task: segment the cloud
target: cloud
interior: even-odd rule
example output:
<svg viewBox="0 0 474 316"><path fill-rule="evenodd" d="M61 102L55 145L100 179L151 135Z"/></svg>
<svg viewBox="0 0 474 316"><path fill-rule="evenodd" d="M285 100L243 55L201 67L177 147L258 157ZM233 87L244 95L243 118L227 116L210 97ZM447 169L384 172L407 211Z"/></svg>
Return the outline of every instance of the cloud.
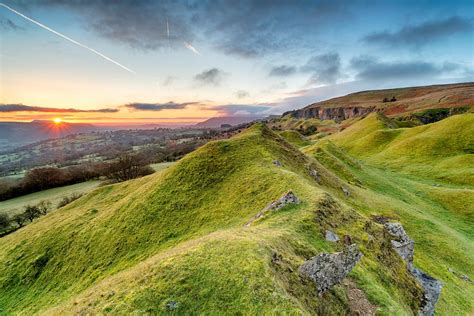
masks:
<svg viewBox="0 0 474 316"><path fill-rule="evenodd" d="M326 84L335 83L341 76L341 64L340 57L338 53L328 53L324 54L318 55L311 57L305 65L300 68L302 72L312 73L310 81L313 83L322 83Z"/></svg>
<svg viewBox="0 0 474 316"><path fill-rule="evenodd" d="M129 0L113 1L113 5L109 0L86 1L82 0L18 0L19 5L27 6L58 7L65 8L80 15L84 24L102 37L142 50L156 50L164 48L183 48L183 42L199 43L204 37L207 43L225 53L242 57L255 57L273 53L282 49L291 49L305 45L309 47L310 40L318 36L318 32L308 32L308 25L315 28L332 23L335 19L345 17L347 23L349 15L347 8L353 5L337 1L319 0L296 3L292 0L266 1L243 0L239 1L167 1L145 0ZM169 37L168 35L167 20L169 27Z"/></svg>
<svg viewBox="0 0 474 316"><path fill-rule="evenodd" d="M206 106L201 109L217 111L219 116L263 116L265 111L267 111L271 108L270 106L260 105L235 104L224 104L226 105Z"/></svg>
<svg viewBox="0 0 474 316"><path fill-rule="evenodd" d="M0 29L7 31L11 30L13 31L17 31L24 30L24 28L18 25L9 19L0 18Z"/></svg>
<svg viewBox="0 0 474 316"><path fill-rule="evenodd" d="M177 103L170 101L172 102L164 103L130 103L123 106L124 107L132 110L141 111L155 111L170 110L183 109L190 105L196 105L200 103L198 102Z"/></svg>
<svg viewBox="0 0 474 316"><path fill-rule="evenodd" d="M297 72L297 68L294 66L284 65L280 65L282 66L276 66L271 69L268 75L271 76L275 77L282 76L288 76L293 74Z"/></svg>
<svg viewBox="0 0 474 316"><path fill-rule="evenodd" d="M37 112L60 113L114 113L119 111L119 109L107 108L98 109L94 110L85 110L69 108L53 108L45 107L31 106L20 104L0 104L0 113L11 112Z"/></svg>
<svg viewBox="0 0 474 316"><path fill-rule="evenodd" d="M398 30L392 32L390 31L376 32L368 35L363 38L363 41L369 44L373 44L391 47L401 47L412 46L417 47L425 45L432 41L438 40L452 35L456 33L468 32L472 32L473 24L472 20L457 16L453 16L442 20L427 21L421 24L404 26Z"/></svg>
<svg viewBox="0 0 474 316"><path fill-rule="evenodd" d="M408 79L434 77L447 73L459 70L462 68L460 65L452 63L445 63L441 65L423 61L412 61L390 62L379 61L377 58L369 56L364 56L360 57L354 58L351 61L351 67L357 70L356 79L367 80L389 80Z"/></svg>
<svg viewBox="0 0 474 316"><path fill-rule="evenodd" d="M244 90L237 90L235 94L238 99L241 99L246 98L250 96L249 92Z"/></svg>
<svg viewBox="0 0 474 316"><path fill-rule="evenodd" d="M196 81L202 85L209 85L216 86L220 85L220 84L223 79L225 73L221 70L217 68L211 68L213 69L206 70L194 76L195 81Z"/></svg>
<svg viewBox="0 0 474 316"><path fill-rule="evenodd" d="M168 76L162 81L161 85L164 86L169 86L173 84L177 78L178 77L172 76Z"/></svg>

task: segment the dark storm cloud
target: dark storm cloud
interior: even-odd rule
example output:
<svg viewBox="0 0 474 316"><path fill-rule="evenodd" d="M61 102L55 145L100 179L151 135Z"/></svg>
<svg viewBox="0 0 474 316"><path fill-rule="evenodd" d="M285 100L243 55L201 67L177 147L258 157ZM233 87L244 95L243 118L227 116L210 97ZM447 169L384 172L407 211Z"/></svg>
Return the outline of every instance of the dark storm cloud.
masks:
<svg viewBox="0 0 474 316"><path fill-rule="evenodd" d="M11 112L37 112L60 113L114 113L119 111L118 109L106 108L94 110L84 110L69 108L53 108L45 107L31 106L20 104L0 104L0 113Z"/></svg>
<svg viewBox="0 0 474 316"><path fill-rule="evenodd" d="M358 71L356 77L357 79L366 80L386 80L409 79L423 78L430 77L434 77L460 69L462 66L451 63L445 63L442 65L437 65L433 63L422 61L390 62L384 62L380 61L376 58L369 56L362 57L354 58L351 61L351 66Z"/></svg>
<svg viewBox="0 0 474 316"><path fill-rule="evenodd" d="M328 53L324 54L318 55L311 57L305 65L300 68L302 72L312 73L311 82L316 83L333 83L337 81L341 76L341 64L340 57L338 53Z"/></svg>
<svg viewBox="0 0 474 316"><path fill-rule="evenodd" d="M453 16L442 20L427 21L421 24L405 26L395 31L389 31L377 32L367 35L362 39L367 43L393 47L394 46L421 46L433 41L447 37L457 33L468 32L473 30L473 22L469 19L457 16Z"/></svg>
<svg viewBox="0 0 474 316"><path fill-rule="evenodd" d="M123 106L126 107L126 108L139 111L157 111L168 110L183 109L190 105L196 105L200 103L198 102L193 102L181 103L169 102L167 103L130 103Z"/></svg>
<svg viewBox="0 0 474 316"><path fill-rule="evenodd" d="M273 77L284 76L288 76L293 74L297 72L297 68L294 66L284 65L280 65L282 66L276 66L271 69L269 73L269 76L275 76Z"/></svg>
<svg viewBox="0 0 474 316"><path fill-rule="evenodd" d="M164 47L183 45L183 41L192 42L205 38L206 42L226 53L246 57L254 57L296 46L308 45L308 39L316 37L317 32L309 32L309 29L330 23L336 18L347 17L347 8L350 4L339 1L320 0L295 4L293 0L261 1L248 0L238 1L225 0L221 1L179 1L125 0L121 1L49 0L27 1L18 1L19 5L30 6L36 5L62 7L80 14L86 24L103 37L143 50L155 50ZM169 20L170 36L167 35L166 20Z"/></svg>
<svg viewBox="0 0 474 316"><path fill-rule="evenodd" d="M225 74L223 71L217 68L211 68L213 69L205 70L194 77L195 81L203 85L208 85L219 86L222 81Z"/></svg>

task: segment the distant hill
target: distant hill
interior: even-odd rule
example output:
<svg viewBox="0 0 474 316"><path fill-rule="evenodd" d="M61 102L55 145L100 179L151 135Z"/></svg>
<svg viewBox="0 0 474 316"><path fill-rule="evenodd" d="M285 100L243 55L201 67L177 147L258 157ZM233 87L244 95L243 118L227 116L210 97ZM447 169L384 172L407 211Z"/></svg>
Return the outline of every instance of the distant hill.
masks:
<svg viewBox="0 0 474 316"><path fill-rule="evenodd" d="M222 126L220 125L226 124L234 126L237 125L251 122L255 120L261 119L264 117L260 116L231 116L227 117L216 117L210 118L202 122L196 124L195 127L202 128L218 128Z"/></svg>
<svg viewBox="0 0 474 316"><path fill-rule="evenodd" d="M340 121L355 117L364 116L372 112L381 112L388 116L401 116L433 109L459 109L452 111L457 112L474 105L474 83L461 83L455 84L426 86L379 90L363 91L311 104L301 109L287 112L282 115L284 116L288 115L297 118L316 118L324 120L333 120Z"/></svg>
<svg viewBox="0 0 474 316"><path fill-rule="evenodd" d="M91 132L93 131L100 130L101 128L90 124L80 123L72 123L62 122L58 125L51 121L39 120L35 120L31 122L0 122L0 148L11 147L27 144L51 138L56 138L66 136L72 134Z"/></svg>

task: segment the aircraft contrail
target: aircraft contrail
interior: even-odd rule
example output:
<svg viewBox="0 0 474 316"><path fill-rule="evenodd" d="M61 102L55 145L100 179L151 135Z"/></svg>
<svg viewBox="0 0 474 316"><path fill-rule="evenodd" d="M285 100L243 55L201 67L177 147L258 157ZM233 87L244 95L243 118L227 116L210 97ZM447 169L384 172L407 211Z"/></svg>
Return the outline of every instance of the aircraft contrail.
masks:
<svg viewBox="0 0 474 316"><path fill-rule="evenodd" d="M1 6L20 16L29 21L65 39L73 43L90 51L112 63L131 73L136 74L135 72L107 56L97 51L96 50L76 41L61 33L56 31L41 23L30 18L8 6L2 3L0 3L0 7Z"/></svg>
<svg viewBox="0 0 474 316"><path fill-rule="evenodd" d="M169 39L170 34L169 23L168 22L168 18L166 19L167 31L167 36Z"/></svg>
<svg viewBox="0 0 474 316"><path fill-rule="evenodd" d="M188 42L184 42L184 46L193 52L198 55L201 55L198 50L189 43Z"/></svg>

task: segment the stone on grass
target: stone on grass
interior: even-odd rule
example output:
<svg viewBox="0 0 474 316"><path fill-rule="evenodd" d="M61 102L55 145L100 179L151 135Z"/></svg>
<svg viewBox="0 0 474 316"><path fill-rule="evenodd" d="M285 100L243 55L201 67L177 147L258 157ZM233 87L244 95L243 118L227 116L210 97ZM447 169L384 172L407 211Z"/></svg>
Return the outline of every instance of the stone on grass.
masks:
<svg viewBox="0 0 474 316"><path fill-rule="evenodd" d="M325 233L325 239L328 241L335 242L339 241L339 239L338 235L329 230L326 230Z"/></svg>
<svg viewBox="0 0 474 316"><path fill-rule="evenodd" d="M359 250L357 244L352 244L343 251L331 254L325 253L320 254L312 258L301 265L299 269L300 274L312 280L316 285L318 293L321 294L330 289L335 285L340 283L355 266L362 256L362 254Z"/></svg>

